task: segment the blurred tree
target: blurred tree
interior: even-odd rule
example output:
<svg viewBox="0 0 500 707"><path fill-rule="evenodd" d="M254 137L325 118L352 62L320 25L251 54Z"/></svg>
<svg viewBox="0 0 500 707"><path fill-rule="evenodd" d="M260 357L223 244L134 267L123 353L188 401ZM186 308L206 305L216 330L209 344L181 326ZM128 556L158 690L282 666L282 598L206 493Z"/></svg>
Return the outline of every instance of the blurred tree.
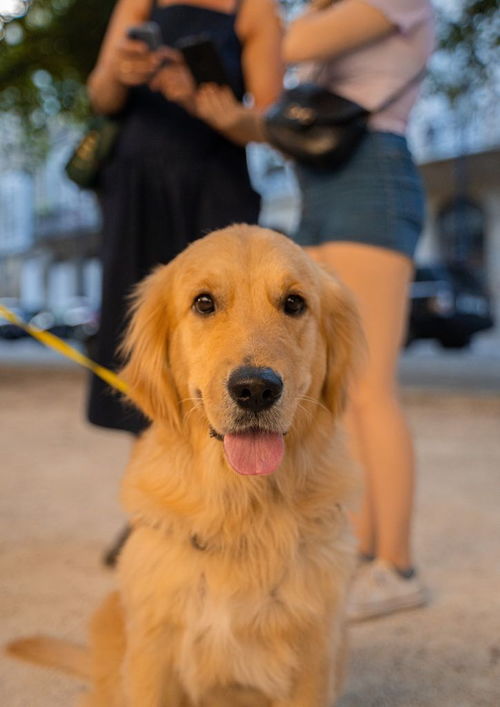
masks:
<svg viewBox="0 0 500 707"><path fill-rule="evenodd" d="M25 123L35 129L45 127L46 118L61 112L80 117L86 112L82 86L95 61L108 19L115 0L36 0L32 2L20 0L10 0L5 4L10 8L2 14L0 1L0 110L13 111L22 117Z"/></svg>
<svg viewBox="0 0 500 707"><path fill-rule="evenodd" d="M499 72L500 62L500 14L498 10L498 0L463 0L458 3L441 3L438 11L439 29L439 47L444 60L438 65L433 66L432 79L435 89L444 92L453 106L462 97L470 95L474 89L487 85L493 93L497 93L500 82Z"/></svg>

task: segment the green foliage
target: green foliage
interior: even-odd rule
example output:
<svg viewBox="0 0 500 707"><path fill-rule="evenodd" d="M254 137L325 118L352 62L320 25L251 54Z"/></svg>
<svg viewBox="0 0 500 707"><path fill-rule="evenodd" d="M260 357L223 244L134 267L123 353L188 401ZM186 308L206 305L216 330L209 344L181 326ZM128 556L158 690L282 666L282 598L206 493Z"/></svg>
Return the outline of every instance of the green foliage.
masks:
<svg viewBox="0 0 500 707"><path fill-rule="evenodd" d="M448 58L447 66L443 61L443 68L434 70L432 78L436 90L446 93L452 105L469 95L472 89L488 85L490 92L498 92L499 81L498 70L500 63L500 17L497 0L463 0L460 7L456 8L451 16L443 11L438 13L439 25L439 48Z"/></svg>
<svg viewBox="0 0 500 707"><path fill-rule="evenodd" d="M0 63L0 110L13 110L24 118L25 124L36 130L44 127L44 120L58 113L81 117L85 112L85 101L83 97L82 87L88 74L92 68L115 0L34 0L25 16L5 26L5 39L1 42Z"/></svg>
<svg viewBox="0 0 500 707"><path fill-rule="evenodd" d="M1 39L1 16L0 21L0 111L12 111L21 117L28 134L44 134L52 117L57 115L81 121L88 112L83 86L95 60L115 0L33 0L26 15L5 25L5 39ZM440 11L440 46L450 59L433 69L432 81L433 89L445 93L453 103L468 93L471 87L490 82L494 90L498 85L498 76L494 76L495 67L500 62L492 60L498 48L499 35L497 0L464 0L450 17ZM287 12L303 4L303 0L280 0L283 7Z"/></svg>

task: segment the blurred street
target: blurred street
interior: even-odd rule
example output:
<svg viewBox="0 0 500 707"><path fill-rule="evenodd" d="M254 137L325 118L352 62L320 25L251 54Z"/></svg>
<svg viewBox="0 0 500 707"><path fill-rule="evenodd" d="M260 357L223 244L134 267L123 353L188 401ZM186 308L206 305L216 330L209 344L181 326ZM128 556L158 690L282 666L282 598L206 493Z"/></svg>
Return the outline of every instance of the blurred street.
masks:
<svg viewBox="0 0 500 707"><path fill-rule="evenodd" d="M403 384L409 387L447 389L462 391L471 390L500 394L500 332L495 329L475 336L470 347L454 350L444 350L434 341L418 341L402 353L400 364L400 378ZM0 366L43 367L53 368L74 369L75 364L30 338L26 337L15 341L7 341L0 339ZM67 342L74 346L75 342Z"/></svg>
<svg viewBox="0 0 500 707"><path fill-rule="evenodd" d="M479 340L474 350L443 354L427 343L405 353L401 367L405 403L415 436L419 469L416 552L421 572L432 593L432 604L426 608L351 627L351 667L346 693L339 707L493 707L500 704L500 642L497 619L500 614L500 567L498 563L500 462L500 356L495 343ZM5 342L0 349L0 372L2 448L0 514L2 549L0 564L1 617L0 641L41 632L84 642L87 618L113 584L113 574L99 564L102 552L121 529L124 521L117 500L119 480L130 448L127 435L89 427L83 418L86 373L26 340L11 348ZM70 707L83 685L58 673L18 663L2 656L0 660L0 704L4 707Z"/></svg>

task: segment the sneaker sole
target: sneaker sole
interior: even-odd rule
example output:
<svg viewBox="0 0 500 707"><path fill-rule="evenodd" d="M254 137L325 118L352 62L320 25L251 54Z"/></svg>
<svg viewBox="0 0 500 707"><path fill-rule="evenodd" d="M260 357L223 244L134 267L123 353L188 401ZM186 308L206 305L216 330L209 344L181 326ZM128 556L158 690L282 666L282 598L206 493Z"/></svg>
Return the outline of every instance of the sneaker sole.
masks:
<svg viewBox="0 0 500 707"><path fill-rule="evenodd" d="M378 603L377 607L367 608L364 610L358 610L347 615L347 621L351 623L359 622L365 620L385 616L400 611L420 608L428 604L429 598L426 594L398 599L393 599Z"/></svg>

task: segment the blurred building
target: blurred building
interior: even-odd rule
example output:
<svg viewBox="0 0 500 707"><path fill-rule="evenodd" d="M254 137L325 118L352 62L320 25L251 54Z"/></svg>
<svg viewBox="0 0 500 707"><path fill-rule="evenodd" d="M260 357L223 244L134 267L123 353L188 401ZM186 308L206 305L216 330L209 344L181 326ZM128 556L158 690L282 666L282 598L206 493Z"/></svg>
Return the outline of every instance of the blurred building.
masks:
<svg viewBox="0 0 500 707"><path fill-rule="evenodd" d="M48 308L56 311L63 308L76 297L83 297L93 306L98 306L100 294L100 265L98 255L100 221L95 196L79 189L66 178L63 168L75 138L66 128L53 136L53 143L46 160L34 173L25 168L26 156L16 124L4 118L2 159L0 171L0 297L16 298L27 311Z"/></svg>
<svg viewBox="0 0 500 707"><path fill-rule="evenodd" d="M428 193L428 218L426 231L418 254L420 259L464 264L481 278L491 293L496 304L497 322L500 316L500 126L498 122L498 88L485 85L462 97L452 112L443 96L435 95L424 97L414 111L410 132L410 141L419 163Z"/></svg>
<svg viewBox="0 0 500 707"><path fill-rule="evenodd" d="M4 118L0 153L0 297L15 297L27 309L49 308L59 310L74 297L85 297L94 308L99 304L100 279L99 246L99 213L94 193L79 189L65 177L64 165L78 136L60 124L52 136L52 145L45 163L32 174L25 169L26 156L14 122ZM421 168L428 194L428 221L417 257L422 262L462 263L476 272L493 295L498 322L500 314L500 126L492 118L494 112L490 110L474 116L463 116L452 114L441 97L431 97L422 101L415 112L410 131L410 142ZM299 198L291 167L273 151L261 146L250 146L249 161L255 186L263 196L262 223L287 233L292 233L298 216Z"/></svg>

